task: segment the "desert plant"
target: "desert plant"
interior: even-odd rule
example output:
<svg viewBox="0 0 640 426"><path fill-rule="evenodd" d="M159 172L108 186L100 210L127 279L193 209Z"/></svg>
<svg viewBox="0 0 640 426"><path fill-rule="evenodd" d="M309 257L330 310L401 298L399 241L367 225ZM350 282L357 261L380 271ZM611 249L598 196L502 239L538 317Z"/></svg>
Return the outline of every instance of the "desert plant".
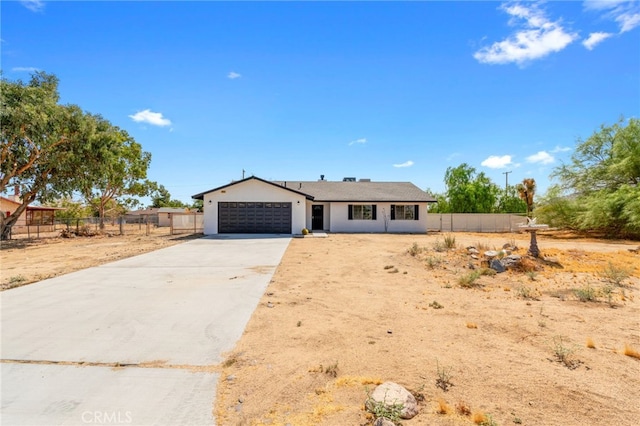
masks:
<svg viewBox="0 0 640 426"><path fill-rule="evenodd" d="M18 275L10 277L9 282L11 284L19 284L27 280L26 279L24 276L20 275Z"/></svg>
<svg viewBox="0 0 640 426"><path fill-rule="evenodd" d="M427 265L430 269L434 269L435 267L440 265L442 262L442 260L440 258L432 256L429 256L426 260Z"/></svg>
<svg viewBox="0 0 640 426"><path fill-rule="evenodd" d="M614 287L611 285L607 285L603 287L602 287L600 291L601 291L602 295L606 298L608 303L611 308L615 307L615 305L613 302L613 295Z"/></svg>
<svg viewBox="0 0 640 426"><path fill-rule="evenodd" d="M435 309L441 309L445 307L436 301L434 301L428 305L430 306L428 307L433 307Z"/></svg>
<svg viewBox="0 0 640 426"><path fill-rule="evenodd" d="M482 276L495 276L497 273L497 271L491 268L483 268L479 270L479 274Z"/></svg>
<svg viewBox="0 0 640 426"><path fill-rule="evenodd" d="M303 228L301 232L303 236L304 235L308 235L309 234L309 230L307 228Z"/></svg>
<svg viewBox="0 0 640 426"><path fill-rule="evenodd" d="M624 355L638 359L640 359L640 353L634 348L630 345L629 344L625 344L624 351Z"/></svg>
<svg viewBox="0 0 640 426"><path fill-rule="evenodd" d="M456 247L456 237L449 234L444 236L444 246L448 249L452 249Z"/></svg>
<svg viewBox="0 0 640 426"><path fill-rule="evenodd" d="M471 410L467 404L463 401L459 401L456 405L456 410L460 415L467 416L471 415Z"/></svg>
<svg viewBox="0 0 640 426"><path fill-rule="evenodd" d="M338 362L336 361L335 363L330 365L323 369L321 365L321 368L322 372L332 377L337 377L338 366Z"/></svg>
<svg viewBox="0 0 640 426"><path fill-rule="evenodd" d="M480 426L497 426L497 423L495 422L490 414L486 414L481 412L478 412L474 413L473 418L474 423Z"/></svg>
<svg viewBox="0 0 640 426"><path fill-rule="evenodd" d="M367 388L367 399L365 406L373 415L376 419L381 418L387 419L396 425L400 425L401 418L402 412L404 409L404 404L400 403L389 404L382 401L376 401L372 399L370 393Z"/></svg>
<svg viewBox="0 0 640 426"><path fill-rule="evenodd" d="M609 262L607 267L605 267L601 274L602 277L609 282L618 286L622 286L624 281L629 278L632 272L630 268L619 267L614 265L612 262Z"/></svg>
<svg viewBox="0 0 640 426"><path fill-rule="evenodd" d="M458 280L459 285L464 288L469 288L474 286L475 284L476 286L475 281L481 276L481 272L476 270L468 274L461 276Z"/></svg>
<svg viewBox="0 0 640 426"><path fill-rule="evenodd" d="M443 398L438 398L437 403L438 403L438 407L437 412L439 414L443 414L443 415L451 413L452 409L451 408L446 402Z"/></svg>
<svg viewBox="0 0 640 426"><path fill-rule="evenodd" d="M517 293L518 297L519 297L526 300L538 300L538 299L535 293L530 287L525 286L521 286L517 288Z"/></svg>
<svg viewBox="0 0 640 426"><path fill-rule="evenodd" d="M575 357L575 353L577 349L574 345L569 345L566 341L562 336L554 336L552 343L552 349L557 361L563 364L570 369L574 369L578 367L580 363Z"/></svg>
<svg viewBox="0 0 640 426"><path fill-rule="evenodd" d="M451 371L451 367L440 366L438 360L436 360L437 364L437 373L436 386L444 391L448 391L449 387L453 386L453 383L451 382L452 376L450 372Z"/></svg>
<svg viewBox="0 0 640 426"><path fill-rule="evenodd" d="M422 247L421 249L415 241L412 246L408 249L408 253L412 256L414 257L421 253L422 251Z"/></svg>
<svg viewBox="0 0 640 426"><path fill-rule="evenodd" d="M434 251L438 252L442 252L446 251L446 247L444 243L438 239L433 243L433 247Z"/></svg>
<svg viewBox="0 0 640 426"><path fill-rule="evenodd" d="M595 289L588 284L580 288L574 289L574 293L579 300L583 302L594 301L597 299L596 293Z"/></svg>
<svg viewBox="0 0 640 426"><path fill-rule="evenodd" d="M536 271L526 271L525 274L531 281L535 281L536 279L537 274Z"/></svg>

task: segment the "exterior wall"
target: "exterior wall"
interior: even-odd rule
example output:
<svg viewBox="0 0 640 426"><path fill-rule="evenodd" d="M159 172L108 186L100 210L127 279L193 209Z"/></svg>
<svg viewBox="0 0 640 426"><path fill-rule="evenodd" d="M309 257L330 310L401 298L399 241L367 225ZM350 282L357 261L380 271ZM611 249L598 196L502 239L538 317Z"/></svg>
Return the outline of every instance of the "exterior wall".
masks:
<svg viewBox="0 0 640 426"><path fill-rule="evenodd" d="M447 232L519 232L519 225L527 222L525 214L493 214L471 213L431 213L428 218L428 230Z"/></svg>
<svg viewBox="0 0 640 426"><path fill-rule="evenodd" d="M6 216L8 211L12 216L20 204L14 202L0 197L0 209ZM14 227L19 226L26 226L26 210L18 219L14 226Z"/></svg>
<svg viewBox="0 0 640 426"><path fill-rule="evenodd" d="M427 203L379 202L332 202L330 208L330 224L328 230L332 232L363 233L385 233L385 214L388 218L386 233L427 233ZM348 204L375 204L377 209L376 216L376 220L348 220ZM419 220L390 220L391 204L402 204L419 205Z"/></svg>
<svg viewBox="0 0 640 426"><path fill-rule="evenodd" d="M300 234L302 230L306 225L306 197L276 186L255 180L248 180L204 195L203 205L204 215L204 235L218 234L218 202L288 202L292 203L292 230L294 234Z"/></svg>

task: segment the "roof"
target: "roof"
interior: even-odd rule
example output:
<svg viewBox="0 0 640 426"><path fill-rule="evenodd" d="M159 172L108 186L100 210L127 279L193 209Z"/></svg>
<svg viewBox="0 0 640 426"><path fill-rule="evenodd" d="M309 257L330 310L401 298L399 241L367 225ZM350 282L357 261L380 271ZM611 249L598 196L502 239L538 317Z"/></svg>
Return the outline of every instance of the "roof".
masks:
<svg viewBox="0 0 640 426"><path fill-rule="evenodd" d="M285 186L272 182L253 176L237 181L232 182L228 184L215 188L193 195L192 198L202 200L204 199L204 195L208 193L217 191L237 184L251 180L255 180L271 185L293 192L297 194L305 196L308 199L313 200L313 196L303 192L297 190L289 185Z"/></svg>
<svg viewBox="0 0 640 426"><path fill-rule="evenodd" d="M356 201L362 202L366 201L373 202L419 202L436 203L436 199L410 182L382 182L360 181L287 181L288 186L313 196L315 201L337 201L341 202Z"/></svg>
<svg viewBox="0 0 640 426"><path fill-rule="evenodd" d="M42 205L28 205L25 210L66 210L66 208L62 207L40 206ZM1 196L0 197L4 202L8 202L19 206L23 203Z"/></svg>
<svg viewBox="0 0 640 426"><path fill-rule="evenodd" d="M183 208L163 207L162 207L157 210L158 213L182 213L190 211L188 210L190 209L183 207Z"/></svg>
<svg viewBox="0 0 640 426"><path fill-rule="evenodd" d="M387 182L353 181L349 182L341 181L277 181L271 182L255 177L251 177L246 179L228 184L193 196L194 199L203 199L204 194L222 189L248 180L253 179L304 195L310 200L328 202L332 201L343 202L355 201L360 202L420 202L435 203L437 200L410 182Z"/></svg>

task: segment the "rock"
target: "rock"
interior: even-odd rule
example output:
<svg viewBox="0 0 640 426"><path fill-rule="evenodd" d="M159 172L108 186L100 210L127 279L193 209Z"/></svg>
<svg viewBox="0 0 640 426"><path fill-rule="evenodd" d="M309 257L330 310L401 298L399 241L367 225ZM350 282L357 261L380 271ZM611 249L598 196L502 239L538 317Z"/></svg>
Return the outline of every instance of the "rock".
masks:
<svg viewBox="0 0 640 426"><path fill-rule="evenodd" d="M489 257L487 258L492 258L497 256L498 254L498 252L494 250L491 250L484 252L484 256Z"/></svg>
<svg viewBox="0 0 640 426"><path fill-rule="evenodd" d="M478 256L474 254L470 254L472 255L470 256L472 259L476 259L477 261L478 257Z"/></svg>
<svg viewBox="0 0 640 426"><path fill-rule="evenodd" d="M475 270L475 267L473 263L471 262L468 263L468 268L472 270Z"/></svg>
<svg viewBox="0 0 640 426"><path fill-rule="evenodd" d="M372 411L376 404L383 404L390 408L394 405L400 404L403 407L399 416L403 419L410 419L418 414L418 406L415 397L406 389L397 383L391 382L385 382L375 388L365 403L366 408L370 411Z"/></svg>
<svg viewBox="0 0 640 426"><path fill-rule="evenodd" d="M498 273L500 273L505 272L506 268L505 267L500 260L496 259L492 259L490 263L490 268L493 269Z"/></svg>
<svg viewBox="0 0 640 426"><path fill-rule="evenodd" d="M471 254L475 255L479 254L479 252L475 247L472 247L468 248L468 253Z"/></svg>
<svg viewBox="0 0 640 426"><path fill-rule="evenodd" d="M381 417L379 418L374 421L373 426L395 426L395 424L391 421L385 418Z"/></svg>
<svg viewBox="0 0 640 426"><path fill-rule="evenodd" d="M268 302L266 306L269 308L273 308L275 306L270 302Z"/></svg>
<svg viewBox="0 0 640 426"><path fill-rule="evenodd" d="M501 260L501 263L507 268L512 268L517 267L521 260L521 256L512 254L505 257Z"/></svg>

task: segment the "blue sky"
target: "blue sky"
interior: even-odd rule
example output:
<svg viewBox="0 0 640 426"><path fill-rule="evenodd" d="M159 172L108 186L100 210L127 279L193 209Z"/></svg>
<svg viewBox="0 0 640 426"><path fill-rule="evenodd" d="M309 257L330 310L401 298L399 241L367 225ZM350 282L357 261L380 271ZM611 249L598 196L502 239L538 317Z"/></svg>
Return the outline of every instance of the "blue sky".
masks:
<svg viewBox="0 0 640 426"><path fill-rule="evenodd" d="M601 125L640 115L640 5L638 1L607 1L517 2L472 1L424 2L86 2L2 1L1 6L1 63L5 78L27 80L35 69L58 75L62 101L99 114L129 132L153 156L148 178L165 185L175 199L191 203L191 195L241 178L243 173L276 180L317 180L322 173L331 181L350 176L381 181L410 181L422 188L443 192L445 169L467 163L502 186L509 170L509 184L535 177L541 194L547 189L552 169L570 158L578 138L586 139Z"/></svg>

